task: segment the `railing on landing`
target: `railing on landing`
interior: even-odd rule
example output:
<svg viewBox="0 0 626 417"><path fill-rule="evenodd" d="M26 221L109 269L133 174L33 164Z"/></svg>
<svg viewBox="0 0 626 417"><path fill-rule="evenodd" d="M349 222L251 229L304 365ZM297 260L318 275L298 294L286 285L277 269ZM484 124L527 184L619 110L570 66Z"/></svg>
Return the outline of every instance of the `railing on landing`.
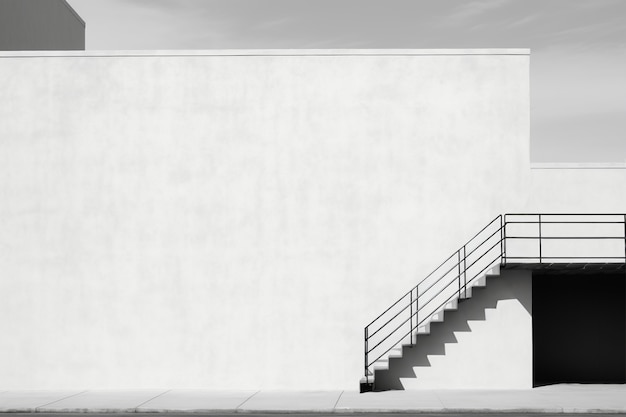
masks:
<svg viewBox="0 0 626 417"><path fill-rule="evenodd" d="M428 323L434 314L441 312L448 304L464 298L473 282L497 265L505 266L509 263L539 264L578 263L626 263L626 214L515 214L497 216L414 287L395 302L365 327L365 383L370 385L374 364L385 359L393 349L404 344L415 345L420 328Z"/></svg>

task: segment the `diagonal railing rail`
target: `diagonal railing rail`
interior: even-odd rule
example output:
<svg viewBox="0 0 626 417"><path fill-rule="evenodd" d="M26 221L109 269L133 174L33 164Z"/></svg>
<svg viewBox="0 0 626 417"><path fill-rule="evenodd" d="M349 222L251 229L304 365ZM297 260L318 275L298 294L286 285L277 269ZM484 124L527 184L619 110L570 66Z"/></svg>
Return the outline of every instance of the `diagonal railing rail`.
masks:
<svg viewBox="0 0 626 417"><path fill-rule="evenodd" d="M405 343L412 346L416 343L419 330L448 305L466 298L470 286L496 264L506 266L507 262L531 264L578 263L626 263L626 214L542 214L514 213L497 216L423 279L367 325L364 330L364 360L365 383L370 385L375 364L387 362L393 350Z"/></svg>

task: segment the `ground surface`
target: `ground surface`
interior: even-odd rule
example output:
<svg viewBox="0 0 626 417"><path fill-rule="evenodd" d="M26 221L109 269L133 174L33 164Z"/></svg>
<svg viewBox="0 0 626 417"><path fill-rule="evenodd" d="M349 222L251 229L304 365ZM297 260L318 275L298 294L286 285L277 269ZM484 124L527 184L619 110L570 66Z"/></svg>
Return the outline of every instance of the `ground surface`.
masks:
<svg viewBox="0 0 626 417"><path fill-rule="evenodd" d="M423 417L432 414L442 415L489 414L523 415L537 413L565 415L570 414L626 414L626 384L589 385L585 384L559 384L524 390L431 390L371 392L360 394L356 391L250 391L181 390L54 390L6 391L0 392L0 412L17 412L24 416L30 413L59 415L82 413L94 415L114 413L118 415L135 414L179 416L186 415L226 415L236 413L252 415L295 414L301 415L364 414L377 415L391 413L418 414Z"/></svg>

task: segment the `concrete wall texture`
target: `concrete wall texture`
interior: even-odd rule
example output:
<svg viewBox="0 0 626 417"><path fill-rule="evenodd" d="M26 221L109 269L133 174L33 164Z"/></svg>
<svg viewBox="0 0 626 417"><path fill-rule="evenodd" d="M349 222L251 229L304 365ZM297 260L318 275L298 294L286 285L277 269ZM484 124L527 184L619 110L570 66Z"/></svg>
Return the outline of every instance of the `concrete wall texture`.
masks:
<svg viewBox="0 0 626 417"><path fill-rule="evenodd" d="M561 189L529 170L529 56L527 50L245 51L155 53L6 53L0 56L0 84L4 99L0 104L0 271L0 292L5 297L0 306L0 386L4 388L103 388L182 387L292 389L354 389L362 372L363 326L497 214L534 207L560 207L551 189ZM607 206L620 206L607 194Z"/></svg>
<svg viewBox="0 0 626 417"><path fill-rule="evenodd" d="M85 23L65 0L1 0L0 5L0 50L8 51L31 50L85 50Z"/></svg>

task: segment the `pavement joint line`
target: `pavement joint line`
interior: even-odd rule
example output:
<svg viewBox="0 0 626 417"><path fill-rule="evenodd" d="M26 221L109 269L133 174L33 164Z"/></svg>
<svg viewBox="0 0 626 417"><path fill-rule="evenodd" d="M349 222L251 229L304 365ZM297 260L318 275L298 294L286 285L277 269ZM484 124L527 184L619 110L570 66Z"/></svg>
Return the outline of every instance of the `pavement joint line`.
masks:
<svg viewBox="0 0 626 417"><path fill-rule="evenodd" d="M39 409L50 405L66 399L69 398L88 392L88 390L83 390L83 391L64 397L45 404L39 406L34 408L35 413L41 412L39 410Z"/></svg>
<svg viewBox="0 0 626 417"><path fill-rule="evenodd" d="M342 396L345 391L343 390L342 390L337 399L333 407L333 412L336 409L339 402Z"/></svg>
<svg viewBox="0 0 626 417"><path fill-rule="evenodd" d="M444 406L443 402L439 396L436 391L432 394L436 397L440 404L443 410L445 408L445 404Z"/></svg>
<svg viewBox="0 0 626 417"><path fill-rule="evenodd" d="M260 390L257 391L249 397L245 399L242 403L235 407L234 411L237 412L239 412L239 409L249 400L260 392L262 391Z"/></svg>
<svg viewBox="0 0 626 417"><path fill-rule="evenodd" d="M138 409L145 404L167 393L171 391L172 391L172 389L168 389L145 401L138 405L134 408L134 412L137 412Z"/></svg>

